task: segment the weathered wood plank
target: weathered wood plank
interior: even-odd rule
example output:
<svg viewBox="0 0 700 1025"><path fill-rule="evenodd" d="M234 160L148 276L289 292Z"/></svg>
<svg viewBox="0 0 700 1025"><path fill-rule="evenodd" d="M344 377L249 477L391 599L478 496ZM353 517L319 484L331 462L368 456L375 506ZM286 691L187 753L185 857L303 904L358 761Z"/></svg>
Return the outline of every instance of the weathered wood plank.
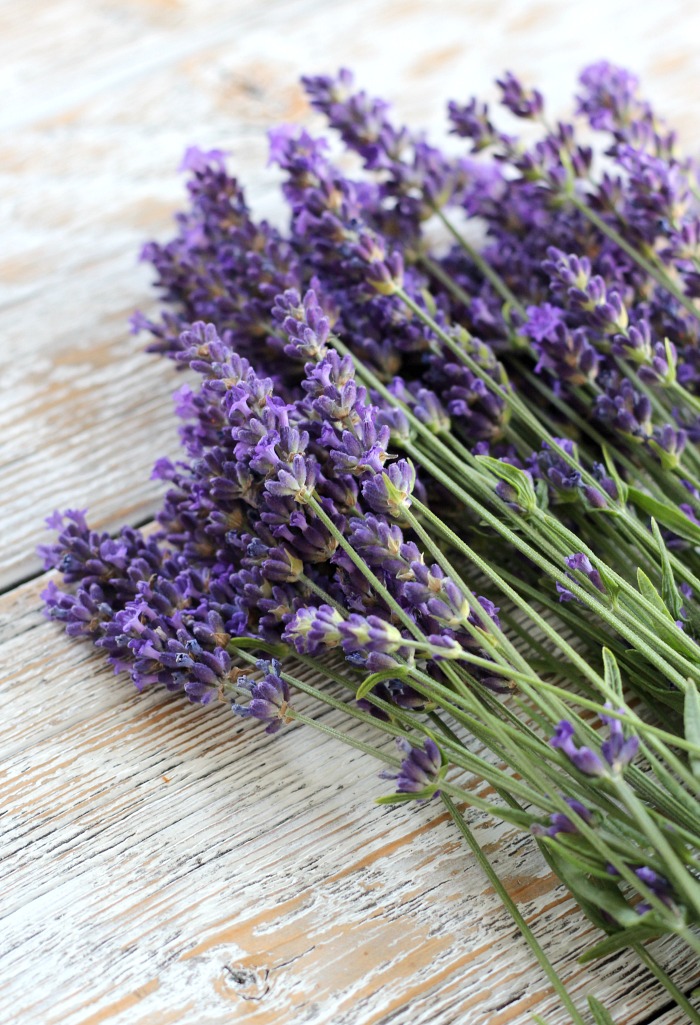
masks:
<svg viewBox="0 0 700 1025"><path fill-rule="evenodd" d="M1 933L0 1021L41 1025L178 1021L274 1023L307 1021L325 1025L489 1023L524 1023L535 1008L553 1024L565 1021L525 946L439 808L391 809L371 803L387 787L368 757L300 727L273 738L234 721L225 707L203 709L161 692L139 695L85 646L71 642L37 612L39 581L0 598L0 684L4 698L0 737ZM476 833L575 995L591 992L607 1000L618 1025L643 1020L665 1002L633 958L611 958L593 971L574 964L593 934L550 877L530 839L473 815ZM698 977L695 965L673 967L686 986ZM661 958L673 963L673 944L660 944ZM334 712L323 720L341 725ZM677 1013L666 1024L681 1025Z"/></svg>

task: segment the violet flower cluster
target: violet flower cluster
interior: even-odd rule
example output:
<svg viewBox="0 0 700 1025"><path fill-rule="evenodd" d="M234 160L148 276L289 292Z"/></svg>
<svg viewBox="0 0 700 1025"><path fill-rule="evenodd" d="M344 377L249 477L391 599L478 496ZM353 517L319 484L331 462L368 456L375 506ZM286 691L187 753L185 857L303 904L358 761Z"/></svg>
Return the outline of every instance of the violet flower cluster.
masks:
<svg viewBox="0 0 700 1025"><path fill-rule="evenodd" d="M360 164L354 177L337 168L327 141L289 125L270 132L270 160L281 169L290 223L283 229L255 219L220 150L186 152L189 200L172 240L143 248L165 306L158 320L136 314L133 328L150 332L150 350L172 359L187 381L176 391L182 458L155 464L165 495L152 532L123 528L116 538L90 528L84 510L53 514L47 522L59 538L42 549L45 567L59 572L43 593L46 609L71 635L88 638L141 689L159 683L197 702L227 701L237 716L259 720L271 734L299 716L282 651L322 667L334 656L368 685L351 711L398 735L401 758L393 778L401 800L450 794L449 765L480 773L500 795L508 785L542 811L522 811L514 797L498 813L534 833L557 854L572 849L601 886L602 923L621 930L641 913L661 931L678 931L680 913L700 922L700 901L686 868L653 849L658 819L678 845L697 828L688 810L693 768L674 755L658 779L637 769L642 725L624 729L609 700L611 659L650 693L679 710L700 667L696 595L700 580L700 314L700 213L692 164L676 154L675 138L640 97L634 76L602 62L582 73L576 111L592 131L583 142L574 123L548 124L542 95L507 73L499 82L507 114L540 125L533 144L501 130L486 105L475 99L449 105L451 131L469 144L455 157L393 120L387 103L356 89L349 71L302 80L310 101ZM545 686L556 691L560 661L538 610L526 603L534 592L563 626L554 646L609 702L598 709L607 734L597 746L581 717L537 687L536 663L547 665ZM567 637L572 621L599 661L603 643L604 676L571 648ZM516 688L544 738L501 701ZM465 731L480 741L513 776L460 741ZM467 219L486 240L477 251L457 226ZM677 800L665 791L679 764L685 789ZM428 221L447 230L447 244L431 245ZM249 670L241 669L242 649L256 647L271 658L248 658ZM639 819L637 790L654 810L655 820ZM631 906L617 888L622 885L640 888ZM516 623L516 607L531 615Z"/></svg>
<svg viewBox="0 0 700 1025"><path fill-rule="evenodd" d="M73 595L50 584L44 596L51 615L64 621L70 632L88 634L119 669L128 668L139 689L156 682L183 689L191 700L205 702L241 687L231 663L230 641L241 636L290 644L300 653L315 655L335 649L371 671L391 657L415 659L414 641L338 543L341 534L383 583L410 624L425 638L418 655L424 666L469 650L485 655L473 631L497 619L497 608L482 597L475 612L468 596L401 530L401 515L415 490L424 493L411 463L390 453L392 423L357 381L352 361L328 347L330 321L312 288L303 297L290 288L275 297L269 316L276 346L295 367L296 381L261 376L233 347L233 335L198 322L179 335L177 358L202 377L198 391L184 385L176 395L186 459L176 464L160 460L154 473L169 486L158 520L160 530L147 540L137 531L124 531L119 542L89 530L82 513L51 518L61 531L56 544L43 548L46 567L62 569L67 582L79 582ZM384 689L400 704L415 700L411 689L397 683ZM247 708L268 722L267 704L254 696Z"/></svg>

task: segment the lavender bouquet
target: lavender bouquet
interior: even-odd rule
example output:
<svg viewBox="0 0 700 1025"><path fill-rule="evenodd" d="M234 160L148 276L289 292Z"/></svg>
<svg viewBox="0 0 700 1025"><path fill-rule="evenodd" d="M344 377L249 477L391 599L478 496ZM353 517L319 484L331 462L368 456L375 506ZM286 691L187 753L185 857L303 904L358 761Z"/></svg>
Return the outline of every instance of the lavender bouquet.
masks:
<svg viewBox="0 0 700 1025"><path fill-rule="evenodd" d="M474 839L463 809L473 806L535 835L543 855L605 937L586 953L588 960L631 946L694 1023L700 1016L644 942L671 933L700 953L700 698L700 310L700 202L697 165L677 153L675 137L642 98L633 75L604 63L583 71L574 123L549 124L542 96L508 74L499 83L506 112L531 123L526 133L505 133L480 101L449 105L452 133L468 143L451 156L391 119L387 104L354 89L351 73L303 80L311 102L357 159L354 178L337 169L326 140L287 126L271 133L270 159L282 169L291 225L286 232L254 219L220 152L187 151L189 202L171 242L144 247L165 304L160 320L133 319L152 336L150 347L191 372L176 395L184 457L155 465L167 489L155 534L124 527L116 539L90 529L81 511L50 517L59 539L43 549L47 568L60 570L66 588L48 583L46 609L71 635L89 638L141 688L160 683L200 704L221 699L271 733L294 721L334 734L383 762L394 791L385 802L442 800L521 929L574 1023L585 1021ZM331 729L296 707L299 692L373 728L377 744ZM598 1024L611 1019L593 997L589 1008ZM473 781L490 783L490 797L479 796ZM397 740L396 755L379 741L387 735Z"/></svg>

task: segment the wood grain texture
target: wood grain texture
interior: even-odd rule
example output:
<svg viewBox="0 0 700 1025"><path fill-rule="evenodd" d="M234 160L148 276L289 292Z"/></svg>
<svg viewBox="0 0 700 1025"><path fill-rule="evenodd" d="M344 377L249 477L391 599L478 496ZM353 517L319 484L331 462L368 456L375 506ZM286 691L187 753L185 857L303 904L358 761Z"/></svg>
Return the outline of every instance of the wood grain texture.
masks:
<svg viewBox="0 0 700 1025"><path fill-rule="evenodd" d="M160 692L139 696L124 677L115 677L89 648L66 640L37 611L40 582L32 582L0 600L3 730L0 904L2 947L0 1022L85 1025L102 1022L150 1025L160 1022L368 1025L409 1022L421 1025L525 1023L536 1008L551 1024L565 1021L524 944L438 805L415 809L377 807L371 800L387 789L369 757L298 727L273 738L236 722L225 708L202 709ZM594 974L574 963L593 935L543 866L533 841L475 815L475 833L574 994L605 995L617 1023L641 1021L664 1004L642 969L624 954L601 963ZM685 986L698 978L695 965L673 971ZM660 944L660 958L673 961L673 945ZM339 726L336 714L323 714L324 721Z"/></svg>
<svg viewBox="0 0 700 1025"><path fill-rule="evenodd" d="M275 123L307 117L297 76L350 64L367 87L394 99L401 115L441 132L446 97L490 92L493 76L508 66L545 88L555 115L567 112L577 66L606 55L643 73L650 94L697 146L700 137L694 105L700 92L700 8L687 0L666 2L518 0L251 0L25 0L0 2L0 218L4 243L0 259L0 462L3 472L3 528L0 540L0 658L3 704L0 737L3 857L0 861L0 1024L5 1025L157 1025L171 1022L340 1025L524 1024L536 1009L552 1025L566 1021L523 944L439 811L379 808L371 800L386 789L367 757L295 728L274 740L235 724L223 708L202 710L163 694L138 695L85 647L69 642L39 615L41 580L19 584L39 571L34 552L43 517L55 507L89 506L94 524L110 528L152 516L159 494L148 473L156 457L177 452L170 394L176 384L173 368L144 354L125 326L132 309L152 306L148 271L135 260L145 238L166 237L183 189L174 169L188 143L227 148L261 215L280 217L275 173L265 171L265 131ZM546 873L532 843L476 816L477 834L576 996L589 991L606 1001L618 1025L646 1022L663 1011L664 999L624 954L587 971L574 964L591 933ZM695 965L673 965L682 985L694 982ZM673 1010L658 1017L659 1025L680 1025L684 1017ZM674 945L660 945L658 956L673 964Z"/></svg>

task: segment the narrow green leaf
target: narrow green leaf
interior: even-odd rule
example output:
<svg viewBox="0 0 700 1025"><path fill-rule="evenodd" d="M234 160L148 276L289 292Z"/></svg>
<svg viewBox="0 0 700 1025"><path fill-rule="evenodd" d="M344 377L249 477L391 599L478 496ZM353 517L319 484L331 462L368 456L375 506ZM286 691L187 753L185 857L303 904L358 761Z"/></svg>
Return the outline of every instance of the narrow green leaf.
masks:
<svg viewBox="0 0 700 1025"><path fill-rule="evenodd" d="M650 496L638 489L630 487L628 491L629 500L639 509L652 517L679 536L695 544L700 544L700 528L674 506L666 504Z"/></svg>
<svg viewBox="0 0 700 1025"><path fill-rule="evenodd" d="M478 463L488 470L495 476L508 484L515 490L519 504L528 510L534 510L537 506L537 497L531 476L520 468L511 465L493 457L482 455L476 457Z"/></svg>
<svg viewBox="0 0 700 1025"><path fill-rule="evenodd" d="M397 664L397 666L370 674L359 686L356 693L356 699L360 700L370 693L374 687L385 680L392 679L404 679L408 676L407 671L404 667Z"/></svg>
<svg viewBox="0 0 700 1025"><path fill-rule="evenodd" d="M688 679L688 685L685 693L684 712L684 724L686 740L693 744L697 750L697 754L689 752L689 760L692 771L696 777L700 778L700 697L695 683L692 679Z"/></svg>
<svg viewBox="0 0 700 1025"><path fill-rule="evenodd" d="M615 1025L614 1021L607 1009L593 996L588 996L588 1004L596 1025Z"/></svg>
<svg viewBox="0 0 700 1025"><path fill-rule="evenodd" d="M662 761L656 758L651 752L647 752L657 778L667 792L665 796L665 808L672 808L674 814L679 822L685 825L691 830L696 828L697 824L698 803L696 797L691 795L678 780L674 774L667 769ZM692 754L688 756L691 763L691 771L697 774L697 770L692 769ZM700 759L700 747L697 755Z"/></svg>
<svg viewBox="0 0 700 1025"><path fill-rule="evenodd" d="M257 650L278 657L283 657L292 653L292 649L288 646L284 644L276 644L249 637L241 637L237 638L232 638L227 645L227 650L234 654L236 649L241 650Z"/></svg>
<svg viewBox="0 0 700 1025"><path fill-rule="evenodd" d="M678 691L670 690L668 683L663 681L659 684L655 684L649 674L650 664L646 657L633 648L627 648L625 652L625 659L634 667L636 666L647 674L643 677L639 676L636 682L638 687L643 687L646 692L652 694L660 701L679 711L683 708L683 694Z"/></svg>
<svg viewBox="0 0 700 1025"><path fill-rule="evenodd" d="M583 964L609 955L634 944L638 944L650 939L655 938L663 934L664 930L661 925L653 925L641 923L626 928L614 933L588 950L578 959L579 963Z"/></svg>
<svg viewBox="0 0 700 1025"><path fill-rule="evenodd" d="M626 503L628 496L628 485L623 481L618 472L611 453L607 446L603 446L603 456L609 475L615 483L621 502Z"/></svg>
<svg viewBox="0 0 700 1025"><path fill-rule="evenodd" d="M658 612L662 613L668 625L664 624L650 618L641 607L637 610L639 615L649 628L653 629L660 639L691 661L699 664L697 647L683 630L679 629L663 599L648 576L639 568L637 574L639 589L644 598L656 608Z"/></svg>
<svg viewBox="0 0 700 1025"><path fill-rule="evenodd" d="M615 882L611 879L607 880L591 878L573 865L568 853L549 848L550 859L552 868L568 888L588 917L606 933L610 931L610 920L602 915L602 907L619 923L634 925L638 920L638 916L623 897Z"/></svg>
<svg viewBox="0 0 700 1025"><path fill-rule="evenodd" d="M538 480L535 484L535 490L537 505L538 509L543 512L547 512L549 508L549 491L546 480Z"/></svg>
<svg viewBox="0 0 700 1025"><path fill-rule="evenodd" d="M580 871L582 875L586 874L598 878L602 880L609 879L609 873L602 869L591 860L590 861L580 855L580 852L570 850L568 846L557 844L563 856L570 862L572 866ZM540 841L548 846L554 846L547 836L541 836Z"/></svg>
<svg viewBox="0 0 700 1025"><path fill-rule="evenodd" d="M623 701L623 692L620 671L615 657L613 653L610 649L604 647L602 651L604 667L604 678L606 683L620 700Z"/></svg>
<svg viewBox="0 0 700 1025"><path fill-rule="evenodd" d="M662 612L668 619L672 621L670 612L650 578L639 568L637 570L637 580L640 593L660 612Z"/></svg>
<svg viewBox="0 0 700 1025"><path fill-rule="evenodd" d="M676 371L678 357L675 349L669 338L665 336L664 344L666 359L668 369L663 378L664 385L668 387L676 383L677 378Z"/></svg>
<svg viewBox="0 0 700 1025"><path fill-rule="evenodd" d="M434 789L427 792L423 791L414 793L398 793L379 797L375 799L375 803L379 805L389 805L406 803L418 800L426 800L433 796Z"/></svg>
<svg viewBox="0 0 700 1025"><path fill-rule="evenodd" d="M674 621L680 619L680 610L682 606L682 601L680 593L676 584L667 549L656 520L651 518L651 528L658 548L662 571L662 587L661 591L662 597Z"/></svg>

